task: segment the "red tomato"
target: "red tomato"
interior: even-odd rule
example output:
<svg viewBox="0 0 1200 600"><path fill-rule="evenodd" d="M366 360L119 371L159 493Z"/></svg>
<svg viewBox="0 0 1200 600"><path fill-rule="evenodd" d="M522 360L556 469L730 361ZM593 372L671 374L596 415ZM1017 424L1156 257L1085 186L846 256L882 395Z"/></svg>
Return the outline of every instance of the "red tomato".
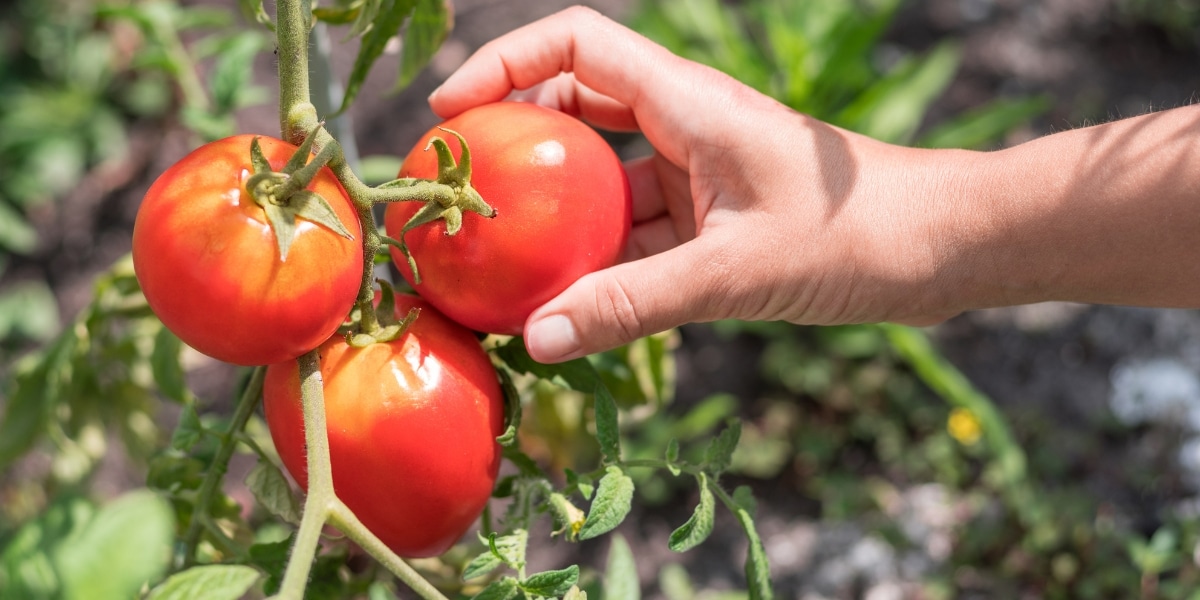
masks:
<svg viewBox="0 0 1200 600"><path fill-rule="evenodd" d="M244 184L252 172L250 151L253 135L241 135L203 145L169 168L150 187L139 210L133 234L133 258L136 275L151 308L173 333L200 352L224 361L244 365L264 365L292 359L318 346L336 331L349 312L357 296L363 272L361 230L356 210L330 170L322 169L308 188L325 198L355 239L348 239L305 219L297 219L295 237L285 262L280 260L276 239L263 210L245 191ZM259 136L259 143L273 170L281 169L297 147L280 140Z"/></svg>
<svg viewBox="0 0 1200 600"><path fill-rule="evenodd" d="M319 348L334 486L337 495L373 533L402 557L428 557L443 553L459 539L485 507L495 483L502 454L495 438L503 432L504 401L495 370L474 335L414 296L397 295L397 315L405 315L412 306L422 307L420 315L405 335L395 341L354 348L337 335ZM287 470L307 489L305 444L298 367L294 360L268 367L264 390L264 410L270 432Z"/></svg>
<svg viewBox="0 0 1200 600"><path fill-rule="evenodd" d="M477 331L519 335L529 314L585 274L614 265L623 251L631 226L631 192L622 164L609 145L586 124L563 113L528 103L505 102L475 107L441 125L465 136L472 155L472 185L499 214L490 220L472 212L464 214L462 230L455 236L446 236L444 222L420 226L405 236L422 276L422 283L414 286L418 293L451 318ZM437 154L424 148L435 134L446 140L457 157L460 150L456 137L434 128L423 137L405 159L399 176L433 179L437 176ZM385 227L390 237L398 238L405 223L419 208L416 202L390 204L385 214ZM392 256L405 278L413 285L412 273L400 252L392 247Z"/></svg>

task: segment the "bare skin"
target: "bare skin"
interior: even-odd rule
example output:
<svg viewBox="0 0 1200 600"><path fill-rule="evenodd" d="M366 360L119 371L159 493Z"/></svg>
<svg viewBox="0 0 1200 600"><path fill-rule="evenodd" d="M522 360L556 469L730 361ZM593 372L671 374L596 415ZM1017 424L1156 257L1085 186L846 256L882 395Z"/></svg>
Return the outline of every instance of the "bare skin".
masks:
<svg viewBox="0 0 1200 600"><path fill-rule="evenodd" d="M888 321L922 325L935 323L966 310L1056 300L1163 307L1200 307L1200 107L1191 106L1060 133L996 152L914 149L881 143L799 114L721 73L681 58L590 9L572 8L523 27L484 46L430 97L431 108L443 118L514 94L573 114L600 128L641 131L657 152L626 164L634 194L634 227L623 264L586 276L529 316L524 334L531 356L542 362L557 362L616 347L642 336L687 323L730 318L820 325Z"/></svg>

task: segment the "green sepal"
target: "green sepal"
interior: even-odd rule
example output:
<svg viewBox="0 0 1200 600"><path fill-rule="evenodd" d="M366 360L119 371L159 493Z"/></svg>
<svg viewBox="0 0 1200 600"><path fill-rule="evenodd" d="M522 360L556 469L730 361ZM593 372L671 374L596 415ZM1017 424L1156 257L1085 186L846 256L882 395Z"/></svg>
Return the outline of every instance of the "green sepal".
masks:
<svg viewBox="0 0 1200 600"><path fill-rule="evenodd" d="M500 379L505 402L505 432L496 438L497 443L504 447L515 446L517 442L517 436L522 416L522 407L520 395L516 388L508 371L504 369L497 370Z"/></svg>
<svg viewBox="0 0 1200 600"><path fill-rule="evenodd" d="M290 246L295 236L295 213L287 210L281 206L266 201L262 206L276 238L281 262L286 261Z"/></svg>
<svg viewBox="0 0 1200 600"><path fill-rule="evenodd" d="M402 229L398 247L405 258L413 274L413 281L414 285L422 283L417 265L405 240L407 233L414 228L441 219L446 211L458 209L441 207L437 202L429 202L412 216ZM459 225L461 228L461 211L459 217Z"/></svg>
<svg viewBox="0 0 1200 600"><path fill-rule="evenodd" d="M289 201L291 208L295 209L295 215L322 226L347 239L353 240L354 236L345 226L338 217L331 206L323 197L316 193L308 190L301 190L290 197Z"/></svg>
<svg viewBox="0 0 1200 600"><path fill-rule="evenodd" d="M293 154L281 172L274 172L262 150L257 137L252 140L250 151L251 162L254 172L247 180L245 185L246 191L257 204L264 209L268 221L275 235L281 261L285 261L295 237L297 217L316 223L347 239L353 240L354 236L342 222L327 200L315 192L303 188L330 157L328 152L322 152L313 165L307 163L316 134L315 129ZM302 188L288 193L289 186ZM291 181L297 176L304 181Z"/></svg>
<svg viewBox="0 0 1200 600"><path fill-rule="evenodd" d="M252 140L251 147L251 160L254 174L258 175L272 172L271 167L263 152L259 143L259 139L256 135ZM247 187L251 187L248 182Z"/></svg>
<svg viewBox="0 0 1200 600"><path fill-rule="evenodd" d="M438 181L444 183L458 187L465 186L470 180L472 168L470 151L463 136L455 131L439 127L438 128L455 136L459 140L461 149L460 158L456 161L448 144L444 139L436 136L430 139L425 149L433 148L437 154L439 167Z"/></svg>
<svg viewBox="0 0 1200 600"><path fill-rule="evenodd" d="M372 333L354 333L347 336L347 343L354 347L364 347L376 343L384 343L394 341L403 337L419 316L421 309L417 307L411 308L402 319L396 320L395 315L395 291L389 282L381 279L376 281L380 284L380 300L376 310L377 318L381 328Z"/></svg>
<svg viewBox="0 0 1200 600"><path fill-rule="evenodd" d="M407 232L417 227L439 220L446 221L446 235L457 235L462 228L464 212L472 212L487 218L494 218L497 213L470 184L472 170L470 150L464 137L455 131L439 128L457 137L460 143L460 158L456 160L447 142L439 137L432 137L425 149L433 148L438 155L438 177L436 181L416 180L402 178L384 184L376 189L403 188L416 188L412 195L424 201L425 205L412 216L402 229L399 240L394 243L404 256L413 275L414 286L422 282L419 270L405 239ZM450 193L446 193L445 187L450 187Z"/></svg>
<svg viewBox="0 0 1200 600"><path fill-rule="evenodd" d="M289 159L282 170L282 173L290 175L306 165L312 152L312 146L318 132L323 125L319 124L314 130L307 135L301 144Z"/></svg>

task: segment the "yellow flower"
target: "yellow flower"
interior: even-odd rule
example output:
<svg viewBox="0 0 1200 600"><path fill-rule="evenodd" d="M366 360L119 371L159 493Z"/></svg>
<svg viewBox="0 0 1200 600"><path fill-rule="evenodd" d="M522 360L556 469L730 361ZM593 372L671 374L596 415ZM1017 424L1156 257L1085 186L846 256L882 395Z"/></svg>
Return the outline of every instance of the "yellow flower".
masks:
<svg viewBox="0 0 1200 600"><path fill-rule="evenodd" d="M982 428L979 420L973 412L962 408L955 408L950 413L947 423L947 430L949 434L962 444L969 446L978 442L982 436Z"/></svg>

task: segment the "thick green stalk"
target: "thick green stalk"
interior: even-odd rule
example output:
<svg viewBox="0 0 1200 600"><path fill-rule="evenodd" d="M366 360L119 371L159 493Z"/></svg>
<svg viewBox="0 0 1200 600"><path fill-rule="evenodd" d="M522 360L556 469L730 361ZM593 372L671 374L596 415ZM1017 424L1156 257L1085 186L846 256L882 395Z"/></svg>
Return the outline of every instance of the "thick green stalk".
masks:
<svg viewBox="0 0 1200 600"><path fill-rule="evenodd" d="M301 390L307 454L308 492L301 522L277 597L281 599L299 600L303 598L312 564L319 544L321 531L337 501L334 493L324 406L323 387L318 351L312 350L298 359L301 382Z"/></svg>
<svg viewBox="0 0 1200 600"><path fill-rule="evenodd" d="M311 0L277 0L277 34L278 62L281 135L286 140L297 143L312 129L298 129L293 126L292 112L303 105L310 105L308 46L312 9Z"/></svg>
<svg viewBox="0 0 1200 600"><path fill-rule="evenodd" d="M424 579L369 531L337 497L334 489L319 354L314 350L298 358L306 442L308 485L304 510L277 598L292 600L302 600L319 546L322 528L328 521L357 543L425 600L447 600L434 586ZM328 165L342 183L356 206L362 227L364 264L359 300L364 328L369 332L379 327L373 305L374 257L382 242L371 210L374 204L369 188L351 170L341 146L320 124L316 109L310 102L308 48L312 0L276 0L277 41L279 57L280 105L279 112L283 139L299 144L310 132L316 131L313 148L329 158Z"/></svg>
<svg viewBox="0 0 1200 600"><path fill-rule="evenodd" d="M331 510L330 522L352 540L374 557L386 568L424 600L448 600L441 592L393 552L361 523L351 510L337 500Z"/></svg>

